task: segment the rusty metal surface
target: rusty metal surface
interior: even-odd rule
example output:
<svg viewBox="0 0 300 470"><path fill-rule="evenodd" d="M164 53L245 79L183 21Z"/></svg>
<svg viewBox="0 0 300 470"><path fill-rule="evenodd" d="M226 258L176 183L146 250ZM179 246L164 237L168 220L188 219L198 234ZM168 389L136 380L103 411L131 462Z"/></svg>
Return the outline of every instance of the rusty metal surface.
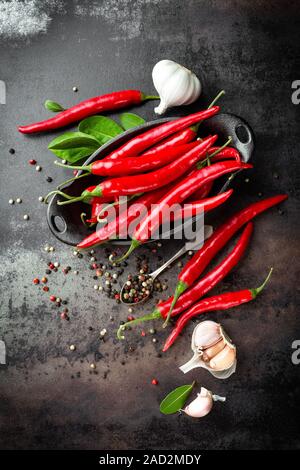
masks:
<svg viewBox="0 0 300 470"><path fill-rule="evenodd" d="M86 2L66 2L66 14L57 9L45 33L19 39L13 36L0 39L0 78L7 84L7 105L0 105L1 201L0 237L1 241L1 294L0 337L7 346L7 366L0 365L0 449L226 449L256 449L299 448L299 367L291 362L292 342L299 337L299 291L297 280L299 252L298 172L299 168L299 108L291 102L291 82L299 77L299 14L296 2L278 2L275 6L263 1L245 2L228 1L224 2L135 0L130 2L108 0L94 13ZM272 280L264 292L255 302L225 313L221 312L208 316L221 322L238 347L238 372L227 381L218 381L201 369L183 375L177 368L190 357L190 340L193 324L166 355L158 357L166 332L158 331L155 345L151 336L140 337L140 328L127 333L127 342L119 343L115 340L116 325L129 314L125 308L92 289L94 283L87 256L80 260L72 256L72 250L52 237L47 226L44 207L37 199L69 174L53 166L53 159L46 147L51 136L27 137L17 134L16 125L45 117L42 104L47 97L68 106L75 101L115 89L139 87L147 92L152 90L150 69L160 58L171 58L203 73L211 96L221 87L227 90L222 109L244 116L256 133L255 169L248 173L249 184L241 177L235 183L236 193L231 203L208 219L216 224L231 211L263 196L287 191L289 199L280 209L276 208L257 218L251 247L243 261L214 292L258 286L270 267L275 267ZM172 388L193 381L227 397L226 405L216 405L212 413L200 422L182 416L163 417L159 411L159 402ZM70 322L62 322L47 295L31 283L34 276L41 277L50 258L78 270L80 275L53 273L49 277L50 292L69 300ZM160 252L165 260L177 249L176 243L165 243ZM179 268L175 265L165 276L172 292ZM152 102L136 110L147 119L153 119ZM39 174L26 162L34 157L44 169ZM46 243L54 244L56 250L51 257L42 249ZM108 331L106 342L99 341L99 331L105 327ZM9 197L22 197L22 204L8 205ZM135 271L134 256L124 274ZM97 249L97 259L104 259L103 249ZM154 376L160 381L156 388L150 384ZM149 264L156 268L158 260L152 256ZM55 179L51 185L45 181L49 174ZM98 366L93 373L89 366L92 361ZM71 91L74 85L80 89L76 95ZM25 213L30 214L30 221L22 220ZM74 352L69 350L70 343L77 345ZM8 151L12 146L17 151L13 156ZM43 15L47 13L47 1L44 5ZM146 306L135 313L144 313ZM139 252L150 254L146 248Z"/></svg>

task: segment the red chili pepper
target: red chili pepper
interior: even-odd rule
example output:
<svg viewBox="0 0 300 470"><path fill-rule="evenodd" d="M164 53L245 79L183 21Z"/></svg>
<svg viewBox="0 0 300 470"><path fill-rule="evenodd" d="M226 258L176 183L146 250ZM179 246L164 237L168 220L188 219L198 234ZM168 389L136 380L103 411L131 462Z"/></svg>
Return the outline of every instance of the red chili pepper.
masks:
<svg viewBox="0 0 300 470"><path fill-rule="evenodd" d="M171 150L174 146L187 144L194 140L197 135L197 126L193 126L178 132L170 136L170 137L155 145L141 154L141 156L155 156L158 152L167 150Z"/></svg>
<svg viewBox="0 0 300 470"><path fill-rule="evenodd" d="M226 310L254 300L263 289L271 276L272 270L271 269L266 279L260 287L253 289L249 289L233 292L226 293L214 296L201 300L188 310L178 319L174 328L164 344L163 351L164 352L172 345L190 319L200 314L212 311L221 310Z"/></svg>
<svg viewBox="0 0 300 470"><path fill-rule="evenodd" d="M235 148L229 147L225 147L216 154L211 158L211 162L221 161L225 159L233 159L240 163L241 159L239 152ZM193 202L193 201L208 197L212 189L213 185L213 180L207 184L202 186L192 194L191 198L189 198L189 202ZM214 153L221 148L219 147L212 147L208 150L208 154Z"/></svg>
<svg viewBox="0 0 300 470"><path fill-rule="evenodd" d="M216 230L203 246L187 263L178 276L178 282L175 290L174 297L167 320L164 325L166 325L171 313L172 309L180 296L185 290L193 284L216 254L221 250L235 233L246 223L262 212L286 199L288 195L278 195L249 205L231 217Z"/></svg>
<svg viewBox="0 0 300 470"><path fill-rule="evenodd" d="M131 244L127 252L115 262L119 262L127 258L131 253L135 249L141 244L148 240L156 231L158 229L161 222L159 215L163 213L166 208L171 208L175 203L179 204L186 199L199 187L223 175L239 169L245 169L252 168L253 165L228 161L219 162L207 167L205 167L200 170L196 170L190 174L176 185L163 197L152 211L148 213L146 217L141 221L138 228L133 235Z"/></svg>
<svg viewBox="0 0 300 470"><path fill-rule="evenodd" d="M140 104L146 100L151 99L158 99L158 96L150 96L144 95L140 90L124 90L103 95L88 99L66 110L59 113L54 117L40 122L25 126L18 127L19 132L26 134L28 134L47 131L64 127L94 114L122 108Z"/></svg>
<svg viewBox="0 0 300 470"><path fill-rule="evenodd" d="M86 166L69 166L56 162L57 165L62 167L81 170L89 172L94 175L116 177L124 175L132 175L147 172L164 166L175 160L177 158L188 152L196 146L200 146L198 142L193 142L188 144L177 146L170 149L164 149L154 155L150 155L133 157L129 157L125 159L116 159L118 160L108 159L98 160Z"/></svg>
<svg viewBox="0 0 300 470"><path fill-rule="evenodd" d="M188 202L193 202L193 201L208 197L212 189L213 185L213 181L210 182L202 186L192 194L192 195L188 200Z"/></svg>
<svg viewBox="0 0 300 470"><path fill-rule="evenodd" d="M237 264L241 258L243 256L248 245L253 231L253 223L249 222L246 226L232 251L215 267L195 284L194 286L189 289L179 298L178 302L172 312L172 317L178 315L183 311L189 308L197 301L218 284ZM150 320L166 318L170 308L173 298L173 296L166 300L159 303L152 313L136 319L133 321L129 321L120 327L117 334L118 338L121 339L124 337L123 332L128 326Z"/></svg>
<svg viewBox="0 0 300 470"><path fill-rule="evenodd" d="M93 233L89 235L77 245L77 249L87 249L105 242L117 235L122 239L123 233L126 237L128 228L133 221L140 215L141 211L147 209L162 197L167 188L161 188L156 191L144 194L114 220L110 222L105 226L98 229Z"/></svg>
<svg viewBox="0 0 300 470"><path fill-rule="evenodd" d="M68 200L63 202L58 202L59 205L69 204L73 202L90 200L93 197L116 197L137 194L152 191L160 187L167 185L188 171L207 151L210 146L217 140L217 135L207 138L178 159L159 169L149 173L108 179L99 184L92 192L88 191L83 191L81 196L73 198L67 195L65 195ZM63 196L64 193L56 191Z"/></svg>
<svg viewBox="0 0 300 470"><path fill-rule="evenodd" d="M201 120L210 118L217 113L221 109L217 106L212 107L212 108L195 113L185 117L180 118L176 120L165 123L136 136L108 155L108 157L113 159L126 157L129 156L131 157L139 155L140 153L174 133L182 130L196 123Z"/></svg>
<svg viewBox="0 0 300 470"><path fill-rule="evenodd" d="M164 140L160 143L155 145L141 154L142 155L155 155L159 151L163 149L169 149L176 145L188 143L194 140L197 136L198 131L201 121L198 122L198 123L188 128L183 130L176 133L170 137ZM221 90L218 94L213 100L208 107L208 109L211 109L219 99L221 97L225 94L225 90Z"/></svg>
<svg viewBox="0 0 300 470"><path fill-rule="evenodd" d="M223 149L215 155L214 155L211 160L213 162L219 161L225 159L233 159L239 162L241 161L241 157L237 149L236 149L232 147L227 147ZM208 155L210 155L220 149L220 147L211 147L208 151Z"/></svg>

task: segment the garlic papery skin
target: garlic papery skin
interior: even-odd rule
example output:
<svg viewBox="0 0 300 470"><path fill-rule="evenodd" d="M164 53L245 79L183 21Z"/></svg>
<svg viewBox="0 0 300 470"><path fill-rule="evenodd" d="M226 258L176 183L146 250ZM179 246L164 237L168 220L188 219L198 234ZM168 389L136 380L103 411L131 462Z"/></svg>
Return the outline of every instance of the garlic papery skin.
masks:
<svg viewBox="0 0 300 470"><path fill-rule="evenodd" d="M190 104L197 100L201 93L202 88L201 83L197 76L191 71L183 66L171 60L160 60L154 67L152 73L153 82L156 89L159 94L161 100L159 106L154 109L155 113L160 115L164 113L167 109L171 107Z"/></svg>
<svg viewBox="0 0 300 470"><path fill-rule="evenodd" d="M198 394L196 399L195 399L188 405L182 410L188 415L195 418L200 418L206 416L211 410L213 406L214 401L220 401L224 402L226 399L225 397L221 397L217 395L213 395L210 391L203 387L202 386L199 394Z"/></svg>
<svg viewBox="0 0 300 470"><path fill-rule="evenodd" d="M192 341L192 349L198 351L202 351L214 345L220 341L223 337L220 325L212 321L207 320L202 322L197 325L194 331Z"/></svg>

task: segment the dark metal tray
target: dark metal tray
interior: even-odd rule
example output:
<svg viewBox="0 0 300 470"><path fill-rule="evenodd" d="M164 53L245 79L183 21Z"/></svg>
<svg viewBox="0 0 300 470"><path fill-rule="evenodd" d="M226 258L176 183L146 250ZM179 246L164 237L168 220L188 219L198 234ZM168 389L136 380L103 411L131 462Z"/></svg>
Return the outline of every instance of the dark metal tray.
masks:
<svg viewBox="0 0 300 470"><path fill-rule="evenodd" d="M49 202L47 213L47 219L51 232L61 241L70 245L75 246L85 237L90 233L90 229L83 225L79 215L87 210L87 205L83 203L75 203L70 205L62 206L56 204L62 198L56 194ZM201 135L206 134L215 133L219 135L222 143L226 140L228 136L232 136L232 144L240 153L244 161L248 161L250 158L254 149L254 135L252 130L248 123L241 118L235 115L227 113L223 113L213 117L202 123L201 128ZM165 118L149 122L123 133L102 146L89 157L84 164L87 165L96 160L101 159L133 137L145 131L176 118ZM92 175L82 179L75 180L64 188L63 191L71 195L78 196L86 187L99 183L99 178Z"/></svg>

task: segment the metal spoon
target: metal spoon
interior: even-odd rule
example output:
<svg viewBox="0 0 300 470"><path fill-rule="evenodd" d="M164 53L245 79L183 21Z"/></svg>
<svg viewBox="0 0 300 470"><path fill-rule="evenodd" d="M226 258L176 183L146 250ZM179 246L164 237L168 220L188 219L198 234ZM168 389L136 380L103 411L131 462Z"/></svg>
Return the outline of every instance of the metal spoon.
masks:
<svg viewBox="0 0 300 470"><path fill-rule="evenodd" d="M147 289L149 292L149 294L142 298L137 302L124 301L124 297L126 286L126 281L121 289L120 298L121 302L129 306L133 305L137 305L148 300L152 291L153 291L154 281L169 265L184 254L189 251L196 251L200 249L203 245L204 241L212 235L213 231L213 227L205 224L204 229L204 233L203 240L199 242L200 241L196 239L193 241L190 240L186 242L184 246L177 252L167 261L161 266L151 273L145 276L145 283L147 280L152 281L147 284Z"/></svg>

